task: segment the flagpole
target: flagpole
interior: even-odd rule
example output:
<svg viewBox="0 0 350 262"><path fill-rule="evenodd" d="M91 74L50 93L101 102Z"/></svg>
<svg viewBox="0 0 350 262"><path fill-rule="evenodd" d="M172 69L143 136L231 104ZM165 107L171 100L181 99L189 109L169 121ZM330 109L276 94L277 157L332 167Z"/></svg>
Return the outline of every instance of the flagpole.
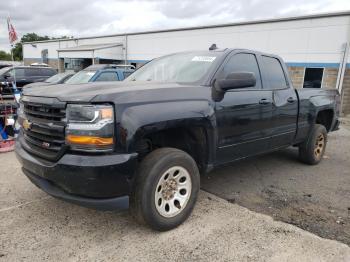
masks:
<svg viewBox="0 0 350 262"><path fill-rule="evenodd" d="M13 64L12 62L13 73L14 81L13 81L15 86L13 88L17 89L16 78L15 65L14 67L15 62L13 52L13 46L11 43L11 54L12 60Z"/></svg>
<svg viewBox="0 0 350 262"><path fill-rule="evenodd" d="M15 67L14 65L15 63L13 51L13 44L16 39L17 41L17 37L16 32L15 32L10 20L10 14L8 13L7 23L9 35L9 40L11 48L11 54L12 62L13 80L12 87L16 92L17 88L16 77ZM11 36L11 35L13 32L14 31L15 37L14 41Z"/></svg>

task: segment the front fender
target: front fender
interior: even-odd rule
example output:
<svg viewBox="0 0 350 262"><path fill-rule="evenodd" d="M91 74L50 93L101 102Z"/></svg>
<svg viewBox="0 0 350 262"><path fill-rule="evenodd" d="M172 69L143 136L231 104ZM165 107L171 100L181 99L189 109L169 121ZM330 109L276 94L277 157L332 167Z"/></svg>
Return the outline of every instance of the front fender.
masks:
<svg viewBox="0 0 350 262"><path fill-rule="evenodd" d="M131 152L135 150L136 141L148 134L172 128L177 128L181 127L188 128L201 126L204 127L206 132L210 151L214 153L216 130L216 124L214 110L213 106L207 100L192 100L188 101L179 101L161 102L137 105L127 107L123 112L120 118L120 124L119 128L121 146L125 148L127 152Z"/></svg>

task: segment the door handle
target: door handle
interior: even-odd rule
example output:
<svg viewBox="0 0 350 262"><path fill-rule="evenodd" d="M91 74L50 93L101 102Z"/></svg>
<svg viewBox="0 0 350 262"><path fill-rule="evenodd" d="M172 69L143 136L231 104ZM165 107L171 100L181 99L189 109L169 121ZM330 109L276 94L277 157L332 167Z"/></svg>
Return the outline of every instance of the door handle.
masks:
<svg viewBox="0 0 350 262"><path fill-rule="evenodd" d="M289 97L287 100L288 103L292 103L296 101L295 100L293 97Z"/></svg>
<svg viewBox="0 0 350 262"><path fill-rule="evenodd" d="M264 98L260 100L259 103L260 104L265 105L271 103L265 98Z"/></svg>

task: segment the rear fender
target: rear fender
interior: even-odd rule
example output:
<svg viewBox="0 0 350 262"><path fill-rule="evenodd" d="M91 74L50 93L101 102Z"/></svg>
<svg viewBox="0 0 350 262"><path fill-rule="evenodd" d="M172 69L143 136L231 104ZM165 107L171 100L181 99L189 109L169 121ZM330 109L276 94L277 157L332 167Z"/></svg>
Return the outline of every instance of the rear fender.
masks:
<svg viewBox="0 0 350 262"><path fill-rule="evenodd" d="M310 103L312 107L313 110L311 111L312 113L310 118L311 122L311 125L314 125L316 122L317 117L319 113L319 112L327 110L332 110L334 114L336 110L336 102L334 97L328 96L316 96L310 98ZM335 119L334 115L333 113L332 125Z"/></svg>
<svg viewBox="0 0 350 262"><path fill-rule="evenodd" d="M333 90L319 90L311 89L309 90L305 89L297 92L299 97L299 109L298 132L295 140L297 144L305 140L309 135L314 125L315 125L318 113L325 110L332 110L334 113L336 109L336 92L330 92ZM336 119L334 116L332 122L332 126L335 121Z"/></svg>

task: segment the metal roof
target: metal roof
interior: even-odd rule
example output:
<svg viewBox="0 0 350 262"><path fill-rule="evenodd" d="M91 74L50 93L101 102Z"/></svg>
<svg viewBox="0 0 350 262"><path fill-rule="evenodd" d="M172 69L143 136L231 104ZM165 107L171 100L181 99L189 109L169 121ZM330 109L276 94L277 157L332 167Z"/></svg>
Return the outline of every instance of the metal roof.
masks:
<svg viewBox="0 0 350 262"><path fill-rule="evenodd" d="M287 21L303 20L310 19L323 18L343 16L350 16L350 10L346 11L338 12L323 13L308 15L299 16L283 17L269 19L255 20L239 22L222 24L218 24L202 26L192 27L177 28L161 30L156 30L136 32L116 34L95 36L85 37L71 38L67 38L48 40L43 41L27 42L22 43L24 44L45 43L49 42L68 41L73 40L90 39L121 36L136 35L142 34L159 33L171 32L193 30L200 29L204 29L224 27L232 26L249 25L256 24L271 23Z"/></svg>
<svg viewBox="0 0 350 262"><path fill-rule="evenodd" d="M81 45L73 47L61 48L57 50L58 52L63 51L61 52L70 51L91 51L105 49L120 46L124 45L121 43L109 43L107 44L97 44L85 45Z"/></svg>

